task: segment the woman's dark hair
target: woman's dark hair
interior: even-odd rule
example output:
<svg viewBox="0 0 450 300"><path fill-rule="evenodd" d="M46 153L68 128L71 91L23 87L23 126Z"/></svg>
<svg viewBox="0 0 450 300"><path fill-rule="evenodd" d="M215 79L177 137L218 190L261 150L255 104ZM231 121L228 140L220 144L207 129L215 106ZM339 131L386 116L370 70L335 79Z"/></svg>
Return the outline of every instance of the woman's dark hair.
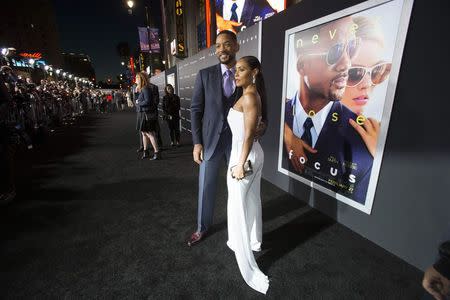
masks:
<svg viewBox="0 0 450 300"><path fill-rule="evenodd" d="M174 93L174 88L171 84L167 84L165 88L165 91L164 89L166 96L168 93L168 89L169 87L173 89L172 90Z"/></svg>
<svg viewBox="0 0 450 300"><path fill-rule="evenodd" d="M245 56L240 59L243 60L247 63L251 70L258 69L259 71L255 77L255 82L256 88L261 100L261 108L262 118L266 123L267 121L267 101L266 90L265 86L264 79L262 72L261 64L257 58L253 56Z"/></svg>

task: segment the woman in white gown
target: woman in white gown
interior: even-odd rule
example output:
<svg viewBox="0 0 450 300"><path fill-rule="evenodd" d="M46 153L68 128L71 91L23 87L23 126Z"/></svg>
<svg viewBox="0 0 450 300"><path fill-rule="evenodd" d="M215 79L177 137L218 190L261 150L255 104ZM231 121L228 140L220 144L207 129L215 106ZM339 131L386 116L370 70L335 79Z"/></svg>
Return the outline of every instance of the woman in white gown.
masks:
<svg viewBox="0 0 450 300"><path fill-rule="evenodd" d="M262 217L260 191L261 174L264 161L264 154L259 142L255 140L255 134L265 108L265 94L264 81L262 76L260 62L253 56L242 57L237 63L235 76L236 86L243 88L243 94L231 109L228 115L228 122L232 132L232 147L229 164L229 171L227 176L228 198L227 210L228 226L228 247L234 251L241 274L248 285L259 292L266 294L269 284L268 277L259 269L252 251L260 251L262 240ZM247 161L250 161L253 171L249 175L245 167Z"/></svg>

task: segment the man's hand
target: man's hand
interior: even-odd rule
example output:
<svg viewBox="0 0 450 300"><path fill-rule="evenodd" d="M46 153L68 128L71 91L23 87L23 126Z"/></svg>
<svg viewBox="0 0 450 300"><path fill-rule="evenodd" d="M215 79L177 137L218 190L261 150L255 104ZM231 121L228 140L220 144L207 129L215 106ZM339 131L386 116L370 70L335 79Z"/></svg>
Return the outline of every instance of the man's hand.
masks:
<svg viewBox="0 0 450 300"><path fill-rule="evenodd" d="M242 25L243 24L238 22L225 20L224 21L223 17L218 14L216 14L216 23L218 31L221 31L226 30L234 32L235 34L237 33L235 28L233 27L238 27Z"/></svg>
<svg viewBox="0 0 450 300"><path fill-rule="evenodd" d="M258 141L264 134L266 130L267 126L262 120L258 125L256 129L255 136L255 140Z"/></svg>
<svg viewBox="0 0 450 300"><path fill-rule="evenodd" d="M306 152L313 153L317 153L317 150L313 148L305 142L299 138L295 136L293 132L290 127L285 124L284 133L284 140L285 146L289 156L289 160L290 160L294 168L298 172L303 172L305 165L300 162L300 158L303 157L305 160L305 164L308 159L307 158Z"/></svg>
<svg viewBox="0 0 450 300"><path fill-rule="evenodd" d="M193 158L194 162L195 162L200 165L202 163L203 159L203 148L202 144L195 144L193 150Z"/></svg>
<svg viewBox="0 0 450 300"><path fill-rule="evenodd" d="M422 284L425 290L432 295L435 299L440 300L445 300L450 294L450 281L445 277L438 272L434 267L430 267L425 272Z"/></svg>
<svg viewBox="0 0 450 300"><path fill-rule="evenodd" d="M363 140L369 152L371 153L372 157L374 157L380 128L380 123L372 118L368 118L361 126L351 118L349 121L352 127L356 130Z"/></svg>

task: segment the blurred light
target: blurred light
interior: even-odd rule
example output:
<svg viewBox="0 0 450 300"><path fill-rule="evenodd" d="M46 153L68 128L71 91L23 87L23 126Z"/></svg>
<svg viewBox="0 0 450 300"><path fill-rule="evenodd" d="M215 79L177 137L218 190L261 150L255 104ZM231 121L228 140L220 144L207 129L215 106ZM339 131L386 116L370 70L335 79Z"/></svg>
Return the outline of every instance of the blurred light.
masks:
<svg viewBox="0 0 450 300"><path fill-rule="evenodd" d="M123 62L121 62L121 65L124 66L126 64Z"/></svg>
<svg viewBox="0 0 450 300"><path fill-rule="evenodd" d="M61 71L62 70L58 69L55 71L57 72L55 73L59 75Z"/></svg>
<svg viewBox="0 0 450 300"><path fill-rule="evenodd" d="M72 74L71 74L67 77L72 78Z"/></svg>
<svg viewBox="0 0 450 300"><path fill-rule="evenodd" d="M62 76L64 77L68 74L66 72L63 72Z"/></svg>
<svg viewBox="0 0 450 300"><path fill-rule="evenodd" d="M34 59L29 59L29 61L28 61L30 65L34 65L35 61Z"/></svg>
<svg viewBox="0 0 450 300"><path fill-rule="evenodd" d="M2 48L1 51L1 53L3 56L7 56L9 53L9 49L7 48Z"/></svg>
<svg viewBox="0 0 450 300"><path fill-rule="evenodd" d="M130 0L126 2L128 3L127 4L130 9L132 9L134 5L134 1Z"/></svg>
<svg viewBox="0 0 450 300"><path fill-rule="evenodd" d="M162 60L162 62L165 66L166 61L164 60Z"/></svg>
<svg viewBox="0 0 450 300"><path fill-rule="evenodd" d="M49 66L45 65L44 68L47 72L50 68Z"/></svg>

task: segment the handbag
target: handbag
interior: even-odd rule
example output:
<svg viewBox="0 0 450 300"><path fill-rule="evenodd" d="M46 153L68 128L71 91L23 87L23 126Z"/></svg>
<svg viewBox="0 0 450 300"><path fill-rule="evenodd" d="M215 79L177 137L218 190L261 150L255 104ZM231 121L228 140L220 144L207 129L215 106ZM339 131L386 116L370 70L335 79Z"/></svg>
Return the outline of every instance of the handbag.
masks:
<svg viewBox="0 0 450 300"><path fill-rule="evenodd" d="M244 170L244 178L253 174L253 168L250 160L247 160L244 164L243 168ZM232 169L237 166L235 165L231 167L230 168L230 172L232 172ZM232 178L235 178L233 176L232 174Z"/></svg>

